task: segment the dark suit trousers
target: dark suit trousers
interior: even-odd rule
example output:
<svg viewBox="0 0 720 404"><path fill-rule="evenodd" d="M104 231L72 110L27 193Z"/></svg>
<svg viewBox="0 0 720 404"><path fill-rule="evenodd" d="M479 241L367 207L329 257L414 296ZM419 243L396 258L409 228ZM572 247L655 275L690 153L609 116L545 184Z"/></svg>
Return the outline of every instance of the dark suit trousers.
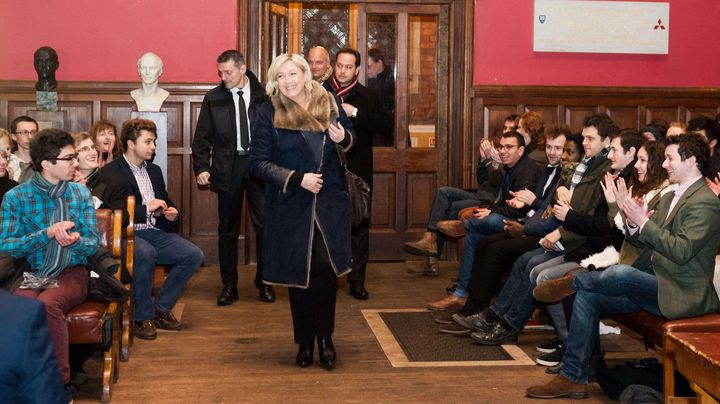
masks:
<svg viewBox="0 0 720 404"><path fill-rule="evenodd" d="M492 298L500 288L503 273L508 272L517 258L524 253L538 247L539 238L529 236L518 238L512 238L506 233L500 233L482 239L478 244L469 285L469 299L462 311L465 314L474 314L488 307Z"/></svg>
<svg viewBox="0 0 720 404"><path fill-rule="evenodd" d="M238 282L237 264L238 260L238 239L240 231L244 192L247 191L249 206L249 215L256 233L256 246L257 268L255 280L256 287L262 284L262 245L263 235L264 187L262 181L250 175L249 170L249 155L242 156L235 154L232 173L227 190L218 190L218 214L219 218L218 231L218 246L221 276L224 287L236 287Z"/></svg>
<svg viewBox="0 0 720 404"><path fill-rule="evenodd" d="M348 281L365 283L366 267L369 256L369 235L370 219L367 219L355 227L352 227L351 238L352 253L353 257L352 270L348 276Z"/></svg>
<svg viewBox="0 0 720 404"><path fill-rule="evenodd" d="M334 323L337 287L337 277L331 266L325 245L320 232L316 227L313 240L309 287L305 289L294 287L289 287L289 298L293 322L295 344L312 344L315 338L324 338L331 337L334 329Z"/></svg>

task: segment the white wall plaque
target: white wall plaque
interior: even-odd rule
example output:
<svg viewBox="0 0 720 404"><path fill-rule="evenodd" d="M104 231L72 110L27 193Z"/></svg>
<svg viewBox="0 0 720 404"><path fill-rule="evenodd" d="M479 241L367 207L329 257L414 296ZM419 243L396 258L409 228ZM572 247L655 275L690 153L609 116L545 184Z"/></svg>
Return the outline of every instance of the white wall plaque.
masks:
<svg viewBox="0 0 720 404"><path fill-rule="evenodd" d="M600 53L662 54L667 54L670 23L668 2L598 1L566 0L535 0L534 21L534 52L577 52Z"/></svg>

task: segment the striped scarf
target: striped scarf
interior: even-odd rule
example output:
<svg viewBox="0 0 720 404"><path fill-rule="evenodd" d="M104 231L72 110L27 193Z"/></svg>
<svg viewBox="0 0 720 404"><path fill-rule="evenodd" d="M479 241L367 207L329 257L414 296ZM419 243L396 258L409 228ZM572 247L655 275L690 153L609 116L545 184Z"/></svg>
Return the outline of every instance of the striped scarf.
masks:
<svg viewBox="0 0 720 404"><path fill-rule="evenodd" d="M68 186L68 181L61 181L56 184L49 183L41 174L36 172L32 177L33 185L49 196L55 203L55 207L53 213L52 224L68 220L69 217L67 201L64 200L63 196ZM42 264L37 271L38 277L54 277L60 274L64 269L70 265L71 257L69 249L61 247L56 241L51 239L46 246L44 252L44 258Z"/></svg>
<svg viewBox="0 0 720 404"><path fill-rule="evenodd" d="M348 93L352 91L353 87L358 83L358 76L356 75L353 79L348 85L344 87L339 83L334 74L331 78L330 84L338 97L342 101L340 102L344 102L344 98Z"/></svg>

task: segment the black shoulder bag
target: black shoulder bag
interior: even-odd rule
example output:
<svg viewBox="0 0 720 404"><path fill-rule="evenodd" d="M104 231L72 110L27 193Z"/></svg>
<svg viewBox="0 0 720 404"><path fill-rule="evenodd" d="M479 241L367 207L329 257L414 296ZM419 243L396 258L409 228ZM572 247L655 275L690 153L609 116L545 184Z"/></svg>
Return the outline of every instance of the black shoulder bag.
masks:
<svg viewBox="0 0 720 404"><path fill-rule="evenodd" d="M370 186L359 176L348 170L347 165L347 160L344 152L340 146L336 145L336 149L342 166L345 172L351 205L351 220L352 226L357 226L365 220L370 219L370 206L371 202L370 193Z"/></svg>

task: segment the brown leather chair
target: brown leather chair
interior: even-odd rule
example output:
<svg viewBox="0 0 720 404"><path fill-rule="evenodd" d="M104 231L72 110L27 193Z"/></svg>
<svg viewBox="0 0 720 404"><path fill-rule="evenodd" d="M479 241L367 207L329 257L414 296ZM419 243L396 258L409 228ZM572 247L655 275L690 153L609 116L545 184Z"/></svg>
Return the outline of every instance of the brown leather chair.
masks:
<svg viewBox="0 0 720 404"><path fill-rule="evenodd" d="M104 350L102 402L106 403L110 401L112 384L117 382L120 339L120 306L118 302L107 303L88 300L75 307L66 315L69 335L69 344L94 344ZM98 209L96 213L97 224L101 245L111 248L114 257L120 262L122 243L122 215L120 210ZM116 275L119 279L121 271L117 271Z"/></svg>

